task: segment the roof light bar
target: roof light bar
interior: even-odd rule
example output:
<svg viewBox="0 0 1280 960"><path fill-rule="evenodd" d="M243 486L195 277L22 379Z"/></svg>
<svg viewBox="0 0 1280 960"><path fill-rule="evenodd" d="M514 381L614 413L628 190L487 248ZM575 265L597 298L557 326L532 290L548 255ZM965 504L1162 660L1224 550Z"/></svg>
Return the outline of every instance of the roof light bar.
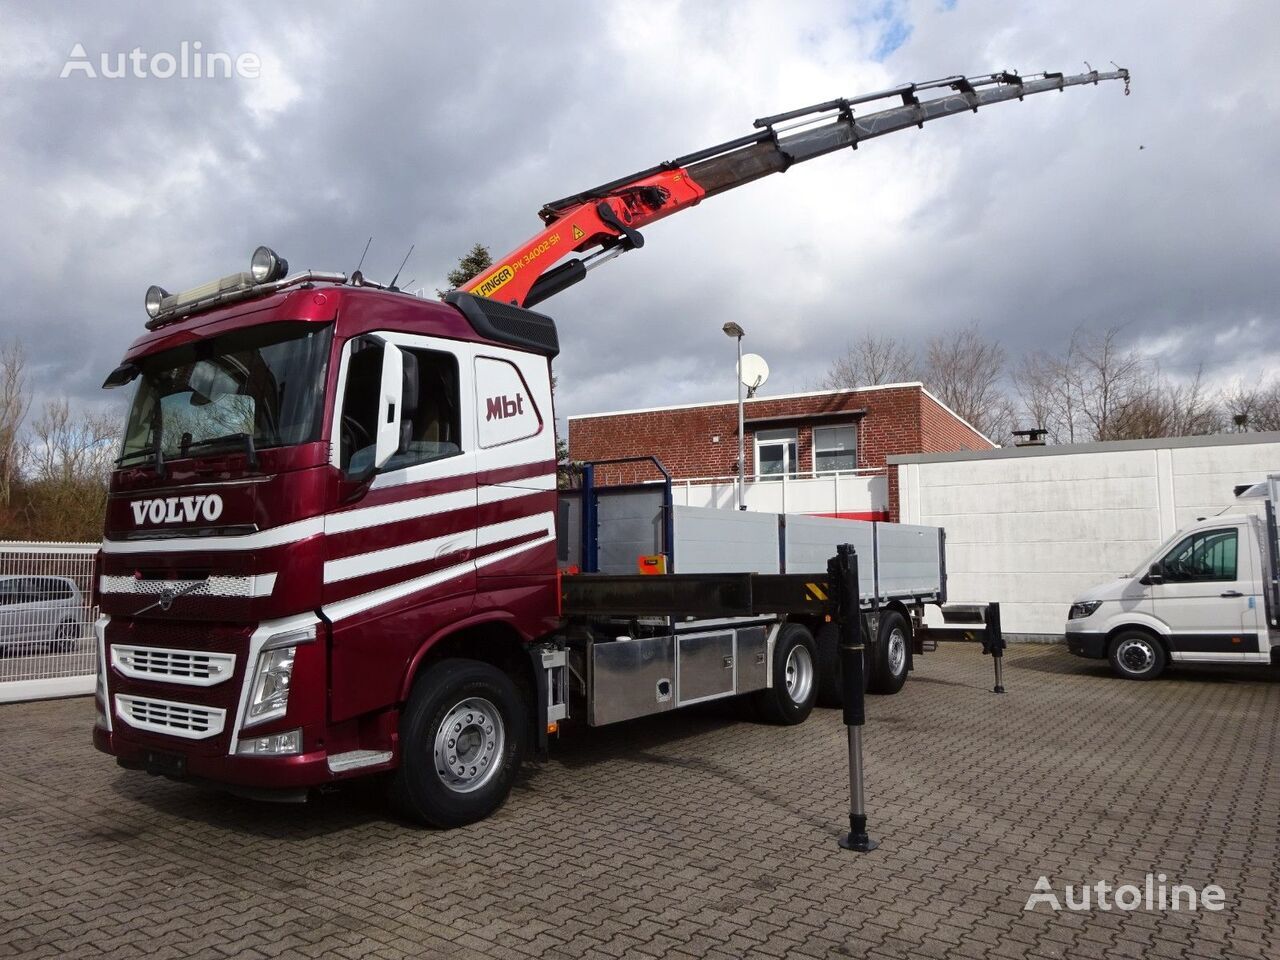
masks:
<svg viewBox="0 0 1280 960"><path fill-rule="evenodd" d="M156 284L147 289L145 305L149 319L146 324L149 330L198 311L257 296L262 296L287 286L312 280L322 280L342 283L347 279L345 274L306 272L287 278L288 262L268 247L260 246L252 254L249 271L232 274L191 289L172 294Z"/></svg>

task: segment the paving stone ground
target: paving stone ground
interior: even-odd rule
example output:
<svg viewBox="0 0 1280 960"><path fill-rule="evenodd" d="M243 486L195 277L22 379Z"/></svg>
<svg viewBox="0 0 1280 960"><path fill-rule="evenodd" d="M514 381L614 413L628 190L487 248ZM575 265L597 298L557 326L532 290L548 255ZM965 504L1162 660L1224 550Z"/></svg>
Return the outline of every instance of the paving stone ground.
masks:
<svg viewBox="0 0 1280 960"><path fill-rule="evenodd" d="M799 728L761 726L723 709L574 732L555 746L549 762L529 765L509 803L488 822L448 833L419 829L392 818L375 788L346 789L304 806L270 806L120 770L90 746L93 703L87 699L0 706L0 957L260 958L265 957L528 957L1227 958L1280 958L1280 673L1182 668L1151 684L1114 680L1104 665L1072 659L1062 646L1016 645L1007 655L1007 696L990 694L990 662L972 645L946 644L922 659L901 695L869 700L867 771L872 830L883 846L867 856L837 848L847 804L845 738L838 711L819 710ZM1216 882L1227 892L1222 912L1023 911L1038 877L1046 875L1061 898L1067 883L1141 883L1149 871L1196 887Z"/></svg>

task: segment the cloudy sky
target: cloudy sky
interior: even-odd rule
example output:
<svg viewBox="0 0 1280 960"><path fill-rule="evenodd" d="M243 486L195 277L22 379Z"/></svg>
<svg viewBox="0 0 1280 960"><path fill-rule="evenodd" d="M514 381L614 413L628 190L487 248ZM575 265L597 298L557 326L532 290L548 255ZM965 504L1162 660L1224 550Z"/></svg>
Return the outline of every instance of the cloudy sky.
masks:
<svg viewBox="0 0 1280 960"><path fill-rule="evenodd" d="M22 340L41 390L89 399L143 323L142 294L151 282L177 290L243 268L254 245L269 243L295 266L350 271L371 234L366 274L388 280L411 243L417 246L402 278L432 290L473 241L503 253L537 230L540 203L750 130L752 118L821 100L954 73L1102 69L1113 59L1134 71L1131 97L1116 83L1043 95L887 137L732 192L648 229L647 243L541 307L560 321L559 414L725 398L733 393L732 347L719 328L736 319L774 370L766 394L811 388L846 342L868 329L912 340L973 320L1012 354L1062 343L1075 326L1127 323L1127 334L1178 377L1203 364L1210 379L1270 377L1280 366L1280 188L1279 6L1267 0L1042 0L699 2L536 2L35 3L0 0L0 277L0 340ZM102 54L177 52L183 42L261 61L257 79L59 78L76 43L95 64Z"/></svg>

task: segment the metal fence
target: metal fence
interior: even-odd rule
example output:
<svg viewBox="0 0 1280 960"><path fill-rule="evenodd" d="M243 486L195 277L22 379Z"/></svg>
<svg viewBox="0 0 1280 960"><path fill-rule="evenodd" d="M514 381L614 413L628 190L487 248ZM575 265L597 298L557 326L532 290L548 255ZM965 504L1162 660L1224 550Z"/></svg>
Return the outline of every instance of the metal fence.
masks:
<svg viewBox="0 0 1280 960"><path fill-rule="evenodd" d="M98 544L66 543L0 542L0 702L93 693L97 653L93 627L98 613L92 601L95 560Z"/></svg>

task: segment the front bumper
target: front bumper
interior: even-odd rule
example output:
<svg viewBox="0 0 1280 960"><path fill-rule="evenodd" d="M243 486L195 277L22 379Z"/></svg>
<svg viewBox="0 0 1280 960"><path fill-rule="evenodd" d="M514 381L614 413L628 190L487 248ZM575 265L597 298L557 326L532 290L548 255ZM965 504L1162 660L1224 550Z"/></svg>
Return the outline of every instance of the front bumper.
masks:
<svg viewBox="0 0 1280 960"><path fill-rule="evenodd" d="M1074 655L1091 659L1105 659L1107 655L1107 638L1105 633L1084 631L1072 631L1068 625L1065 635L1067 645L1070 652Z"/></svg>
<svg viewBox="0 0 1280 960"><path fill-rule="evenodd" d="M184 750L184 745L177 743L159 747L130 741L122 730L110 733L97 726L93 732L94 745L98 750L116 757L121 766L132 769L162 772L176 779L192 779L267 790L294 790L316 786L333 781L336 777L329 769L327 752L323 750L289 756L270 756L204 755Z"/></svg>

